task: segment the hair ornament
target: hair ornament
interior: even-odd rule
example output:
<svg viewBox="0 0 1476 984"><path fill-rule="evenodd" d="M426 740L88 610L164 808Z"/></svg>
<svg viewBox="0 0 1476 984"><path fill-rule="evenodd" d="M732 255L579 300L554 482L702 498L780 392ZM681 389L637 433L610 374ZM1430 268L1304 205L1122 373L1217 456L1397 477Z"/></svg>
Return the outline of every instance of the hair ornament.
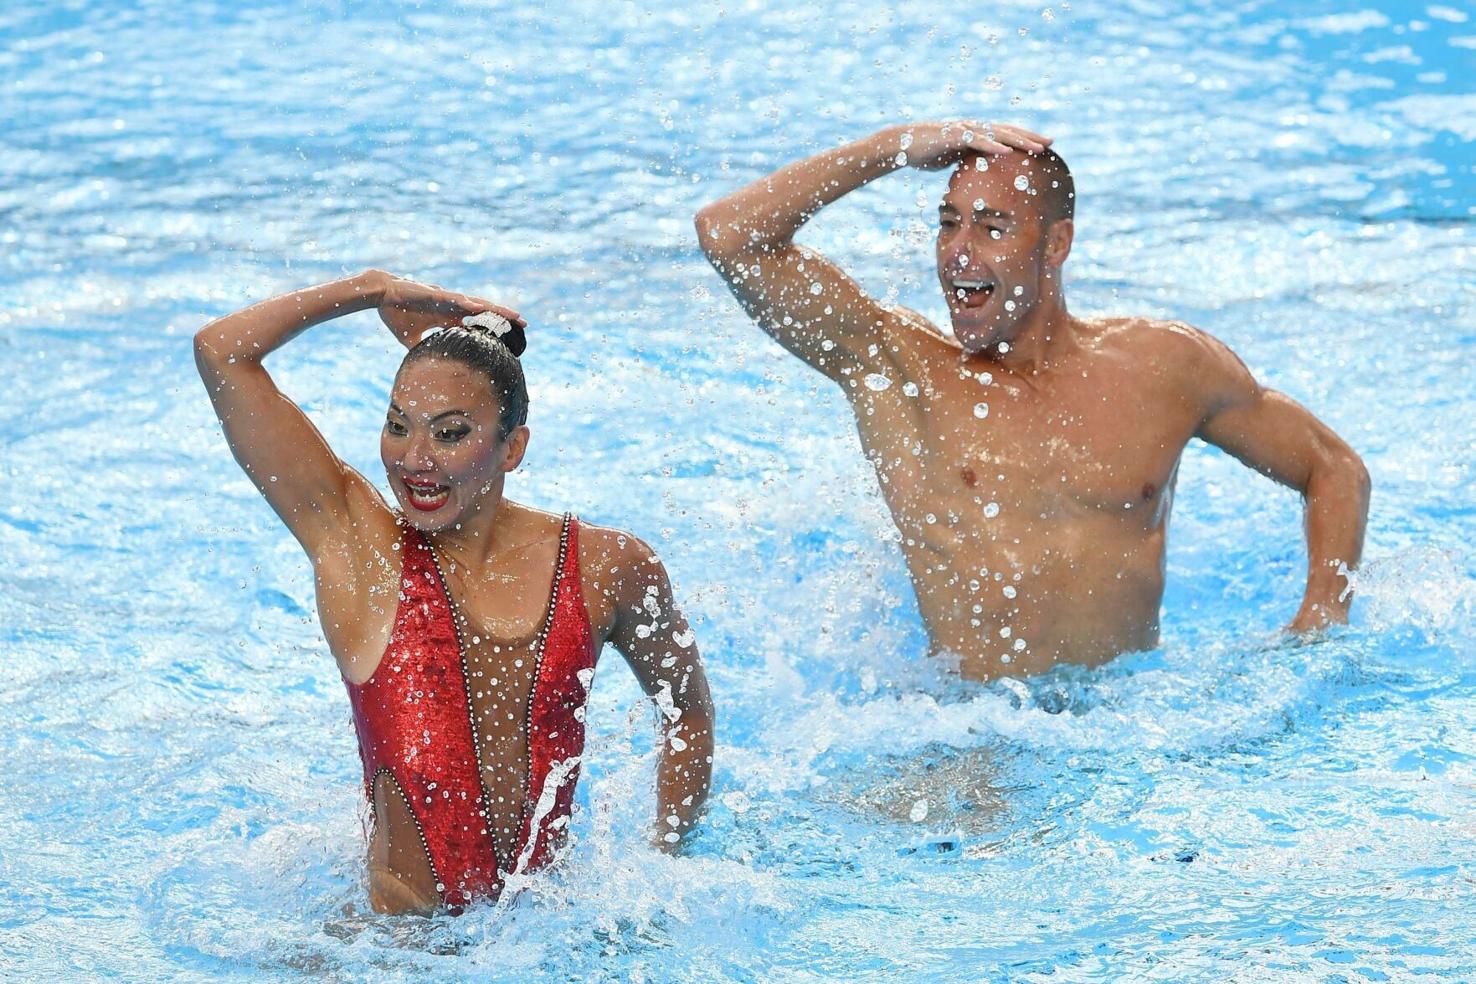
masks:
<svg viewBox="0 0 1476 984"><path fill-rule="evenodd" d="M512 323L506 318L492 311L487 311L464 317L461 322L464 327L482 328L491 332L495 338L501 340L503 336L512 330Z"/></svg>

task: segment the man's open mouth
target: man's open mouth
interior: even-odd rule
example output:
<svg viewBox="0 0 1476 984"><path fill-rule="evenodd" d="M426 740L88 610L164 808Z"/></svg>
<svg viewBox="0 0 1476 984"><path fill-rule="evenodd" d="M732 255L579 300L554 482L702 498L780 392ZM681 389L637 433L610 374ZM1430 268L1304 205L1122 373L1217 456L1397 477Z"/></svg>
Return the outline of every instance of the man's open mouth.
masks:
<svg viewBox="0 0 1476 984"><path fill-rule="evenodd" d="M950 281L953 294L959 306L966 308L974 308L981 307L989 301L995 291L995 283L988 281L957 278Z"/></svg>

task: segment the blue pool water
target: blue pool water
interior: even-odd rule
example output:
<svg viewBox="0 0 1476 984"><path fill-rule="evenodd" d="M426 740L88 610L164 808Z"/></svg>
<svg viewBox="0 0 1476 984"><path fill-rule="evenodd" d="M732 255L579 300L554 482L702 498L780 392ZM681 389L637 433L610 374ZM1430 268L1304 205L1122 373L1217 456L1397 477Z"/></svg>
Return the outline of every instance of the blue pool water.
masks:
<svg viewBox="0 0 1476 984"><path fill-rule="evenodd" d="M1466 1L941 3L761 2L237 5L185 2L9 4L0 9L0 366L9 382L0 509L0 978L23 980L577 980L582 981L1381 980L1476 976L1476 534L1475 98L1476 12ZM902 564L840 400L750 326L697 253L689 217L706 201L788 160L895 121L965 114L1021 121L1056 136L1082 193L1068 290L1075 312L1182 316L1228 341L1264 380L1310 405L1363 452L1376 485L1354 626L1317 645L1289 646L1276 633L1297 607L1303 563L1297 498L1198 445L1187 452L1172 531L1163 647L1093 671L962 688L929 668ZM588 764L569 862L502 904L455 918L379 918L365 904L357 761L346 699L316 628L307 564L229 458L191 364L188 339L200 324L249 300L372 265L508 300L530 317L533 447L514 496L633 529L659 546L699 630L721 716L713 808L688 858L648 852L652 717L617 655L608 652L595 688ZM274 371L346 457L378 481L376 439L397 347L371 317L320 328L273 360ZM876 291L939 317L928 221L942 178L909 172L835 206L806 235Z"/></svg>

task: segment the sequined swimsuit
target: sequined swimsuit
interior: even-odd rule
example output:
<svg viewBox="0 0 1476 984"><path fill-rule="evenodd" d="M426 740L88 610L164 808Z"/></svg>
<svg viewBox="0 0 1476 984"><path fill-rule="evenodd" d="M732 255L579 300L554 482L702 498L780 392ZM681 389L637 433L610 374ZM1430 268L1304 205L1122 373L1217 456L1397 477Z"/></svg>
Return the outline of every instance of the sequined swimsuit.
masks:
<svg viewBox="0 0 1476 984"><path fill-rule="evenodd" d="M523 872L546 864L567 833L585 735L583 712L597 654L582 592L578 558L578 520L565 515L551 599L535 645L532 694L527 705L527 780L516 852L501 862L489 827L488 794L482 780L479 743L465 651L455 613L437 557L422 533L407 525L400 541L402 560L399 601L390 641L374 674L363 685L346 681L354 716L366 789L372 807L376 779L386 773L410 810L443 900L453 908L500 894L506 871Z"/></svg>

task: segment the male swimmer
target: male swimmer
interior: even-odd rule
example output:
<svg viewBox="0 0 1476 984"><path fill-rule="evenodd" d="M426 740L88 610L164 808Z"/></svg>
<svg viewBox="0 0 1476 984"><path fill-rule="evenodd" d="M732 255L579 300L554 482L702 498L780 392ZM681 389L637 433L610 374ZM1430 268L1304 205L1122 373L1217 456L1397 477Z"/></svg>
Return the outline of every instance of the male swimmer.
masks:
<svg viewBox="0 0 1476 984"><path fill-rule="evenodd" d="M1093 664L1158 644L1168 518L1180 455L1193 437L1211 443L1303 496L1309 567L1304 597L1288 628L1299 633L1346 621L1350 600L1347 577L1360 558L1371 483L1360 459L1334 432L1289 397L1260 386L1233 351L1189 325L1140 317L1083 319L1068 313L1061 276L1073 241L1074 184L1048 138L1014 126L955 122L896 126L787 166L702 209L695 219L701 247L751 317L791 353L842 387L896 527L934 655L948 654L970 678L1036 673L1062 662ZM793 240L815 212L875 179L908 165L928 170L954 167L939 213L935 263L952 322L952 338L914 311L878 303L827 258Z"/></svg>
<svg viewBox="0 0 1476 984"><path fill-rule="evenodd" d="M655 844L671 850L697 821L710 785L714 714L700 657L659 558L637 537L517 503L503 495L507 475L519 467L529 443L528 394L519 358L526 345L523 318L488 301L372 271L261 302L207 324L195 337L196 361L233 454L313 563L321 625L350 697L373 822L369 845L369 900L379 912L428 911L498 897L508 876L548 864L567 835L584 746L586 700L601 647L612 642L662 713ZM262 360L318 322L372 308L408 350L396 375L380 437L383 464L399 509L390 508L373 485L336 455L300 408L277 389Z"/></svg>

